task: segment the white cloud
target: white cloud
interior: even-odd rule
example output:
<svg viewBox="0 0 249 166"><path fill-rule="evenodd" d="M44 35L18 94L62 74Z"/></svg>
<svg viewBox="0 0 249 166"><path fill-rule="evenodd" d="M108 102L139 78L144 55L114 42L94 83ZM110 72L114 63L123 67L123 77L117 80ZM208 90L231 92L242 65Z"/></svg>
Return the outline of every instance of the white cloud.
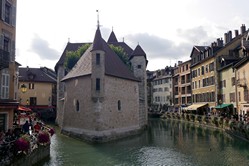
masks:
<svg viewBox="0 0 249 166"><path fill-rule="evenodd" d="M146 52L149 60L148 70L160 66L156 64L162 64L162 66L170 65L174 61L188 58L193 46L197 44L202 45L208 45L218 38L223 37L226 31L238 29L243 24L249 23L249 15L248 11L249 1L245 0L236 1L232 0L211 0L205 3L201 0L177 0L171 1L159 0L155 1L139 0L135 1L131 0L124 1L108 0L94 0L90 1L74 0L71 1L67 0L23 0L17 3L17 37L16 41L17 53L17 60L24 64L35 65L42 65L53 68L61 55L69 38L71 42L92 42L96 28L97 20L97 16L96 9L98 9L103 39L108 39L112 26L118 39L125 37L126 42L133 48L139 43ZM32 64L28 59L32 59Z"/></svg>

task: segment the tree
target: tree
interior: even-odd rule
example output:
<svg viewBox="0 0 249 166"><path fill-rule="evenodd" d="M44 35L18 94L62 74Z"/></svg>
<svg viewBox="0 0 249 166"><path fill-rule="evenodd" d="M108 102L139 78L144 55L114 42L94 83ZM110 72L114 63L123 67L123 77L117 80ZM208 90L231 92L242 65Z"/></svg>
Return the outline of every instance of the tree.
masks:
<svg viewBox="0 0 249 166"><path fill-rule="evenodd" d="M75 51L67 51L66 54L66 59L64 65L67 71L70 71L75 65L80 58L84 53L90 46L90 44L84 44ZM127 53L125 53L123 48L120 46L115 46L111 44L112 45L109 45L111 49L115 52L124 63L125 64L131 69L131 64L128 57Z"/></svg>
<svg viewBox="0 0 249 166"><path fill-rule="evenodd" d="M129 58L127 54L121 46L115 46L111 44L109 45L111 49L115 52L124 63L125 64L129 67L130 70L131 68L131 64L129 60Z"/></svg>
<svg viewBox="0 0 249 166"><path fill-rule="evenodd" d="M66 54L66 59L64 65L67 71L71 70L80 58L90 46L90 44L84 44L75 51L67 51Z"/></svg>

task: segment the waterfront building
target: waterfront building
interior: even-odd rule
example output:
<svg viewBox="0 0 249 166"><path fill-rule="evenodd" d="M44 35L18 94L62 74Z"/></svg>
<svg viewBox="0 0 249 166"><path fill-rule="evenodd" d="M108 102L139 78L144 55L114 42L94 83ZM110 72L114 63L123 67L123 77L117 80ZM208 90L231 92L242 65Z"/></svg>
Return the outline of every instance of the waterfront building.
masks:
<svg viewBox="0 0 249 166"><path fill-rule="evenodd" d="M217 45L213 44L212 46L194 46L191 53L191 68L192 80L191 84L192 88L192 105L187 108L190 110L196 110L200 109L200 113L203 114L209 111L209 108L213 108L216 106L215 97L217 94L215 90L215 69L216 71L215 64L215 58L214 56L216 51L218 51L222 46Z"/></svg>
<svg viewBox="0 0 249 166"><path fill-rule="evenodd" d="M191 60L187 60L189 61L181 62L183 61L178 61L178 65L174 67L173 82L173 91L175 111L177 111L181 112L182 108L184 108L187 106L191 105L192 102L191 97L191 74L190 72Z"/></svg>
<svg viewBox="0 0 249 166"><path fill-rule="evenodd" d="M227 58L223 56L221 62L216 62L219 63L223 63L219 69L217 69L218 75L220 81L219 84L219 88L218 93L220 97L216 107L214 107L218 110L222 111L222 110L231 115L236 113L235 107L236 108L235 86L236 82L234 69L234 65L238 62L238 58L234 59ZM225 61L226 63L223 62Z"/></svg>
<svg viewBox="0 0 249 166"><path fill-rule="evenodd" d="M242 59L234 66L235 72L235 77L236 83L235 87L236 97L235 97L237 105L236 105L238 112L239 115L243 115L243 117L246 113L248 117L249 113L249 93L248 89L249 85L249 56L247 56Z"/></svg>
<svg viewBox="0 0 249 166"><path fill-rule="evenodd" d="M27 106L32 109L42 109L55 108L56 106L56 75L54 71L46 67L35 68L31 68L27 66L28 67L20 67L19 70L19 93L18 99L20 104L23 105ZM21 90L22 88L20 87L26 87L27 91L23 93Z"/></svg>
<svg viewBox="0 0 249 166"><path fill-rule="evenodd" d="M147 92L148 108L150 110L152 110L153 100L153 80L156 76L156 72L155 71L151 71L147 70Z"/></svg>
<svg viewBox="0 0 249 166"><path fill-rule="evenodd" d="M118 45L114 32L112 32L107 43L102 37L98 26L93 42L81 57L73 68L61 80L64 84L64 97L60 101L62 105L62 110L57 110L59 117L57 117L62 133L70 135L86 140L96 142L104 142L135 134L141 131L147 124L147 83L146 72L147 60L146 55L140 45L136 45L138 46L128 54L131 67L127 66L110 47L109 43ZM125 43L121 42L124 48ZM58 72L58 64L56 67Z"/></svg>
<svg viewBox="0 0 249 166"><path fill-rule="evenodd" d="M217 105L219 105L222 103L227 102L226 105L227 104L231 103L229 101L232 100L233 102L234 95L232 93L236 91L234 90L231 91L231 95L225 95L226 88L227 84L225 83L227 82L234 79L235 75L231 73L231 75L224 75L220 73L224 70L218 70L232 63L234 64L237 61L241 60L242 58L246 56L246 47L243 47L242 43L244 42L248 32L247 30L246 32L246 27L244 24L240 27L241 31L240 35L238 30L235 30L234 37L232 35L232 31L228 31L228 32L224 34L224 46L218 51L217 51L215 56L216 60L216 69L215 79L217 80L216 85L217 96L216 101ZM233 108L237 109L237 104L235 104ZM235 88L235 83L231 83L234 84L232 88ZM225 102L225 97L229 100Z"/></svg>
<svg viewBox="0 0 249 166"><path fill-rule="evenodd" d="M65 91L64 82L61 82L61 80L69 71L65 68L65 64L66 58L68 52L72 52L76 51L81 47L85 45L88 45L93 44L88 42L84 43L74 43L68 42L60 58L56 64L55 67L55 71L57 75L57 112L56 123L60 126L62 126L63 117L64 97ZM121 47L128 57L130 57L134 50L123 41L118 41L115 34L113 30L112 31L107 41L107 42L109 45L113 45L117 47Z"/></svg>
<svg viewBox="0 0 249 166"><path fill-rule="evenodd" d="M247 35L247 32L244 23L241 27L241 34L239 34L238 30L235 30L235 35L233 38L231 30L224 34L225 39L224 44L222 39L218 37L217 42L212 42L211 46L194 46L191 53L191 62L192 84L192 99L193 105L188 109L197 109L201 107L208 106L209 110L214 108L219 105L224 104L224 102L222 96L225 97L223 88L226 82L222 76L225 76L219 73L220 72L225 70L221 70L221 68L240 59L245 56L246 50L241 48L242 39ZM232 75L230 77L226 79L232 79ZM208 109L204 110L208 112Z"/></svg>
<svg viewBox="0 0 249 166"><path fill-rule="evenodd" d="M155 71L156 76L155 77L153 80L153 85L152 83L153 89L153 104L155 108L156 109L160 111L167 111L168 109L172 109L173 103L173 96L172 81L173 67L170 66L170 67L167 66L163 69Z"/></svg>
<svg viewBox="0 0 249 166"><path fill-rule="evenodd" d="M15 49L16 31L16 0L0 0L0 30L1 28L0 37L0 130L5 131L13 127L13 120L14 110L18 107L17 96L18 88L17 90L18 80L18 68L19 64L15 62L15 53L16 47Z"/></svg>

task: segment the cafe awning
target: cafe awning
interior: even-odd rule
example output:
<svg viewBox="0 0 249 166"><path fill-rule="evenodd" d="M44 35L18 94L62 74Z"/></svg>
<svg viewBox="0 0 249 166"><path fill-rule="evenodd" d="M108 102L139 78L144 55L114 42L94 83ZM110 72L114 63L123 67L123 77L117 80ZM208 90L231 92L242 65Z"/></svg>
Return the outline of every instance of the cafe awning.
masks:
<svg viewBox="0 0 249 166"><path fill-rule="evenodd" d="M185 110L196 110L201 107L207 106L209 104L207 103L195 103L197 104L193 104L185 108Z"/></svg>
<svg viewBox="0 0 249 166"><path fill-rule="evenodd" d="M214 108L218 109L222 109L228 107L233 106L233 104L222 104L218 105Z"/></svg>
<svg viewBox="0 0 249 166"><path fill-rule="evenodd" d="M24 106L18 106L18 110L22 111L31 112L32 110L31 109Z"/></svg>

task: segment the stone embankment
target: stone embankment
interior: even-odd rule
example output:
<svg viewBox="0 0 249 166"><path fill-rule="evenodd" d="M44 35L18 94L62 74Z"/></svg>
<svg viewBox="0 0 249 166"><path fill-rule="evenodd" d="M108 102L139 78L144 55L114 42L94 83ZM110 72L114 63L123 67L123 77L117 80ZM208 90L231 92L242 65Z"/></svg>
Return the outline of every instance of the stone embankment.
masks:
<svg viewBox="0 0 249 166"><path fill-rule="evenodd" d="M163 119L172 119L176 120L189 122L199 126L205 126L209 127L216 128L223 130L229 134L247 141L249 141L249 125L248 121L247 123L243 121L238 121L232 118L225 118L221 116L205 115L199 115L186 113L182 114L175 113L169 112L167 112L160 117Z"/></svg>

